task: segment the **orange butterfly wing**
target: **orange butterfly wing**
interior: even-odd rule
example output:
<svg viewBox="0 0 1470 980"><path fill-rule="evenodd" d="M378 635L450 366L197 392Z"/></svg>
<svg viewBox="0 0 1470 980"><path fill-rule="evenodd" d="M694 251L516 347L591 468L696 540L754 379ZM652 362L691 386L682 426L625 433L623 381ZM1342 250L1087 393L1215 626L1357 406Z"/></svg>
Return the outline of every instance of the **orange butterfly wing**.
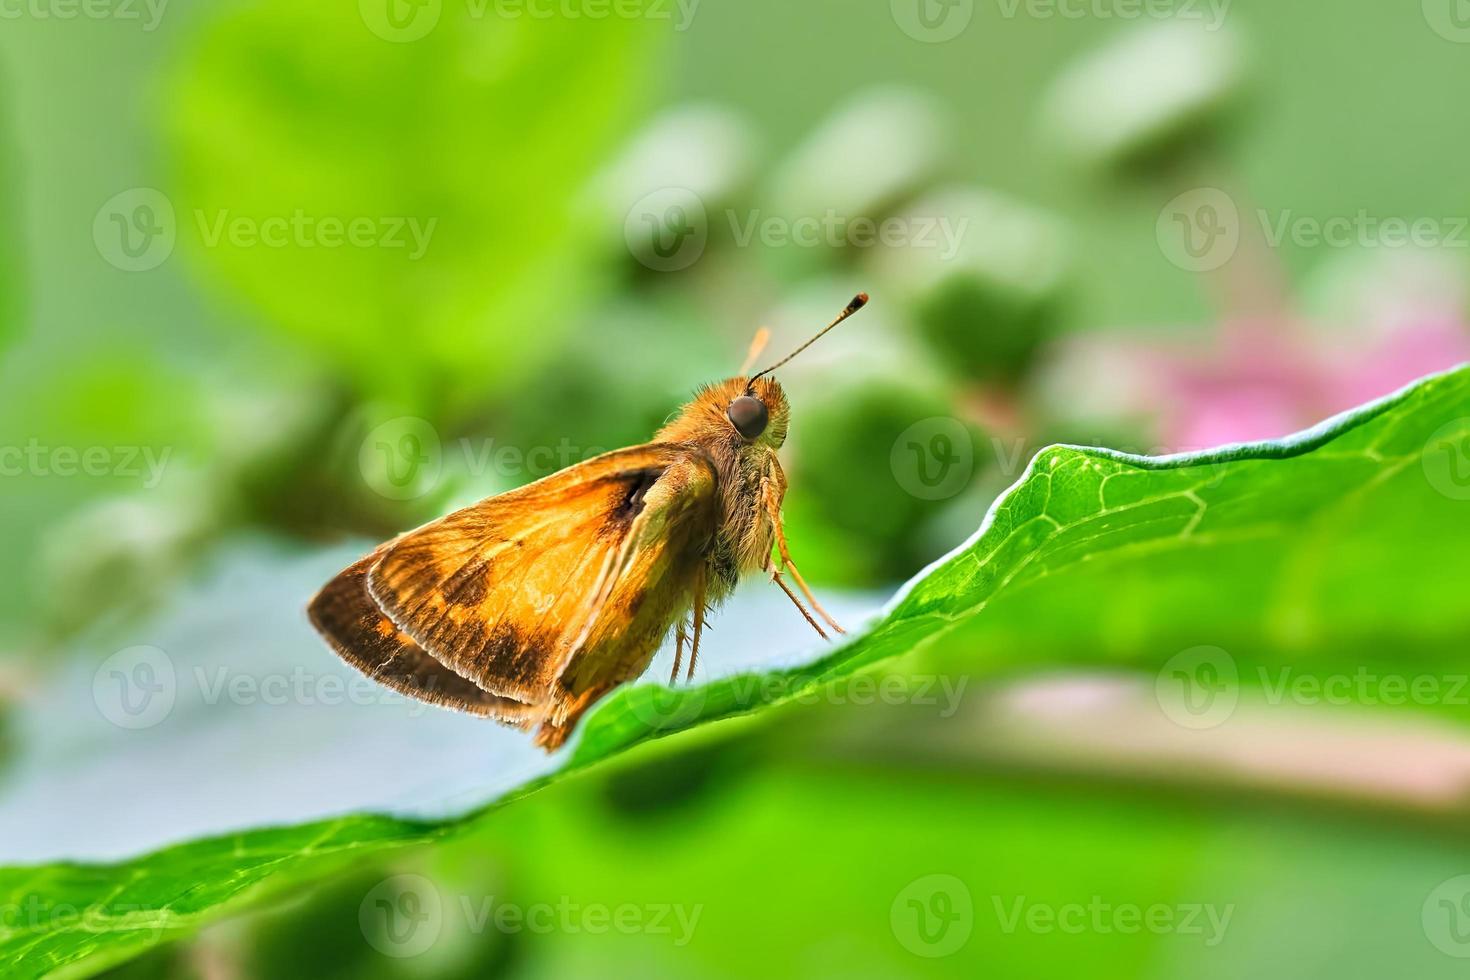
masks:
<svg viewBox="0 0 1470 980"><path fill-rule="evenodd" d="M351 592L350 577L360 575L370 600L404 640L482 693L482 701L466 696L462 687L436 701L522 725L544 722L542 744L555 747L585 709L608 690L645 669L675 617L688 605L689 588L717 526L719 504L714 466L698 451L683 445L653 444L606 454L522 488L486 500L399 537L339 576L313 603L313 619L323 628L316 609L336 595ZM574 654L579 663L600 663L601 670L580 670L568 685L557 683ZM357 650L365 635L361 631L332 645Z"/></svg>
<svg viewBox="0 0 1470 980"><path fill-rule="evenodd" d="M382 612L368 592L366 579L369 570L382 557L382 547L343 571L319 593L309 606L309 615L316 628L343 659L373 680L419 700L493 718L509 724L527 728L534 720L535 706L491 694L438 662L402 631Z"/></svg>

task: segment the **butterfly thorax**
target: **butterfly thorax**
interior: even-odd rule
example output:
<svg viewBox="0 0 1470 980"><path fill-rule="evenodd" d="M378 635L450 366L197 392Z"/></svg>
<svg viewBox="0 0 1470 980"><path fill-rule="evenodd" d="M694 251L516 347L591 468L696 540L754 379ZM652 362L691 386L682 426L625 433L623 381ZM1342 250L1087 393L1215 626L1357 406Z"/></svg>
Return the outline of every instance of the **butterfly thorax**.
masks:
<svg viewBox="0 0 1470 980"><path fill-rule="evenodd" d="M709 458L718 474L721 503L720 525L712 541L708 561L712 575L712 592L720 598L732 591L742 574L766 567L774 536L768 497L773 493L778 507L787 483L775 452L785 440L790 410L780 384L771 378L759 378L752 387L745 377L736 377L705 387L655 437L655 441L693 445ZM726 411L733 400L748 393L762 401L770 418L763 432L753 440L743 437L730 421Z"/></svg>

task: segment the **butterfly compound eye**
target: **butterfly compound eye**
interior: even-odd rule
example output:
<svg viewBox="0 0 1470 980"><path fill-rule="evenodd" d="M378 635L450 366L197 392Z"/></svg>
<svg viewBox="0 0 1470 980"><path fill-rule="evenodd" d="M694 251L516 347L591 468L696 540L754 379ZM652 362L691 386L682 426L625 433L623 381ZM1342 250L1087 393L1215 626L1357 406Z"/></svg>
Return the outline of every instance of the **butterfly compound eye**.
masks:
<svg viewBox="0 0 1470 980"><path fill-rule="evenodd" d="M754 440L764 432L768 423L768 412L764 403L756 397L749 395L743 395L733 400L727 410L727 416L739 434L745 439Z"/></svg>

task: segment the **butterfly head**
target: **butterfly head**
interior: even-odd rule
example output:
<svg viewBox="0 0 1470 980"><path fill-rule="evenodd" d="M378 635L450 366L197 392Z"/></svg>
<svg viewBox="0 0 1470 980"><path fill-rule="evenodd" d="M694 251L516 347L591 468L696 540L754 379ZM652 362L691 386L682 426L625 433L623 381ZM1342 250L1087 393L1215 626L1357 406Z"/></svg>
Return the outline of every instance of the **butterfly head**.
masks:
<svg viewBox="0 0 1470 980"><path fill-rule="evenodd" d="M789 407L781 385L772 376L752 379L735 378L721 384L722 394L733 394L724 410L726 423L744 443L778 448L785 442L789 417Z"/></svg>
<svg viewBox="0 0 1470 980"><path fill-rule="evenodd" d="M690 442L736 452L744 450L777 450L785 441L789 417L789 406L780 384L774 378L764 377L753 380L743 376L728 379L703 387L695 397L655 438L661 441Z"/></svg>
<svg viewBox="0 0 1470 980"><path fill-rule="evenodd" d="M789 418L789 408L782 388L771 374L869 302L866 293L859 293L829 325L782 360L753 375L744 375L706 386L684 410L656 435L657 440L699 443L715 451L732 450L742 455L752 452L773 452L784 444ZM760 336L752 350L750 360L759 354Z"/></svg>

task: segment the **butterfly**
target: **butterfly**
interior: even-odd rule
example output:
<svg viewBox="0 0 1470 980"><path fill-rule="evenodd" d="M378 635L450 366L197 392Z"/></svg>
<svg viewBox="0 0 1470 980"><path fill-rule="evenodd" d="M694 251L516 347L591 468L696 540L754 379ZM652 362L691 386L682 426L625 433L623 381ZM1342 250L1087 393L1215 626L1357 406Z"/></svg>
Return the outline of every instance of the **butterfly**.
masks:
<svg viewBox="0 0 1470 980"><path fill-rule="evenodd" d="M770 576L823 639L829 638L816 616L837 633L843 630L819 604L791 559L780 512L788 482L776 456L787 435L790 412L784 390L771 374L867 303L867 294L858 294L836 319L786 358L755 375L745 376L764 343L762 330L740 375L703 387L648 443L599 455L515 490L493 496L388 541L337 575L309 602L308 617L333 650L368 677L419 700L482 716L535 733L534 743L552 752L564 743L584 713L612 690L644 673L672 629L675 635L674 683L688 647L687 680L692 680L709 611L730 595L743 575L758 571ZM787 572L816 617L787 580Z"/></svg>

